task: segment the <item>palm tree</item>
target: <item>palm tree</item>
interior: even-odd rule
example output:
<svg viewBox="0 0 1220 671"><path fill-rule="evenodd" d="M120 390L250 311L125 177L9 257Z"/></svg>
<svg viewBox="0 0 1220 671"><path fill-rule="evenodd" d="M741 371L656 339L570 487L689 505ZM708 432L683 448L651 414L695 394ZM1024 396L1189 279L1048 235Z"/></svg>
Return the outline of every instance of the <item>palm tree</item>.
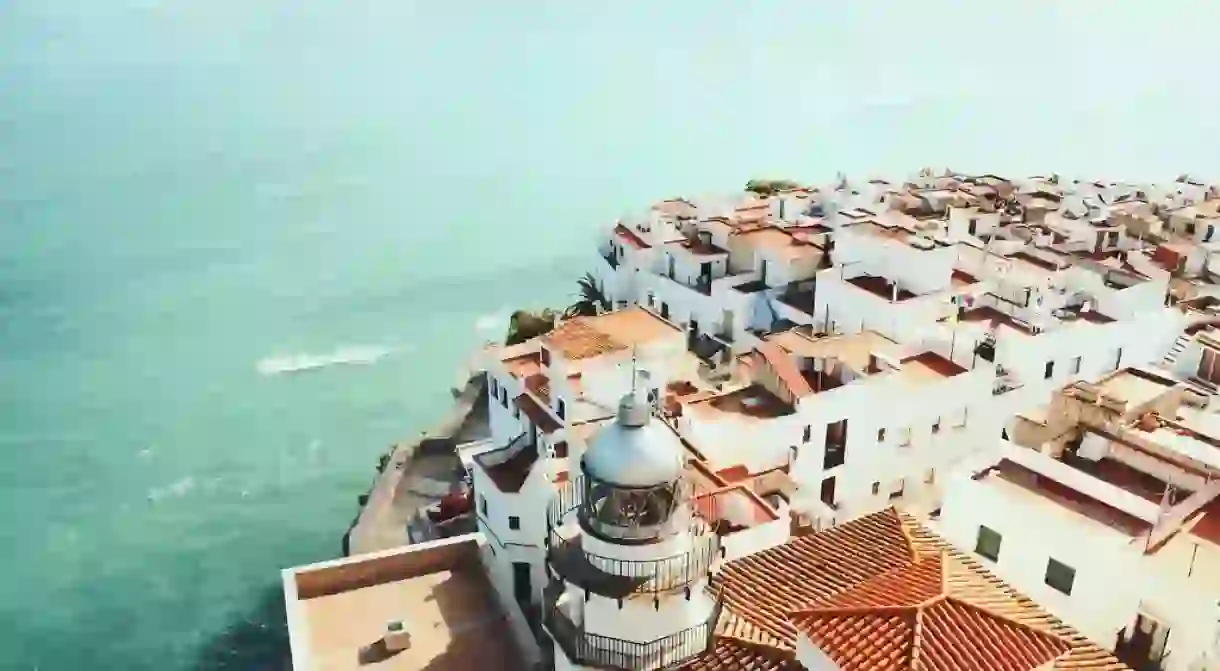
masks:
<svg viewBox="0 0 1220 671"><path fill-rule="evenodd" d="M564 311L564 318L580 316L593 316L603 311L609 311L611 307L609 302L600 288L595 277L587 273L578 282L578 300Z"/></svg>

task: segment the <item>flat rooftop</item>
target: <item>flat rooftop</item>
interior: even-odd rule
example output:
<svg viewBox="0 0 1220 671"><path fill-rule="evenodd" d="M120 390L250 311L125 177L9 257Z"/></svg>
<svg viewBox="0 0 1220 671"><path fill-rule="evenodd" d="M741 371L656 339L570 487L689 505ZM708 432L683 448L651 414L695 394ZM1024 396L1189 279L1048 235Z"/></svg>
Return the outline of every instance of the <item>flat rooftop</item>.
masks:
<svg viewBox="0 0 1220 671"><path fill-rule="evenodd" d="M860 275L845 279L845 282L878 297L895 302L902 302L916 297L915 293L896 285L890 280L884 277L869 275Z"/></svg>
<svg viewBox="0 0 1220 671"><path fill-rule="evenodd" d="M634 346L643 345L668 337L682 336L683 332L679 327L640 305L595 316L578 317L564 321L552 331L541 336L542 342L555 349L569 360L580 360L629 349Z"/></svg>
<svg viewBox="0 0 1220 671"><path fill-rule="evenodd" d="M777 345L792 355L810 358L838 358L855 371L866 371L870 361L870 355L874 354L897 361L900 359L901 349L897 343L874 331L863 331L858 333L828 336L808 336L795 329L767 336L765 340Z"/></svg>
<svg viewBox="0 0 1220 671"><path fill-rule="evenodd" d="M1052 518L1087 519L1134 538L1150 533L1152 525L1145 521L1075 489L1067 486L1007 459L1003 459L997 465L982 472L979 479L992 485L1013 499L1015 505L1037 512L1031 515L1030 519L1037 519L1037 513L1045 514Z"/></svg>
<svg viewBox="0 0 1220 671"><path fill-rule="evenodd" d="M511 632L510 624L500 608L479 560L480 536L470 535L284 570L282 575L295 671L438 671L452 669L475 669L491 671L525 671L526 667ZM387 649L382 638L390 621L401 621L411 637L406 649L396 653Z"/></svg>
<svg viewBox="0 0 1220 671"><path fill-rule="evenodd" d="M795 408L759 384L755 383L735 390L731 392L689 402L685 406L691 413L706 417L713 417L717 415L733 415L750 419L770 419L795 414Z"/></svg>
<svg viewBox="0 0 1220 671"><path fill-rule="evenodd" d="M1114 397L1126 401L1130 407L1137 407L1145 404L1168 392L1175 386L1176 382L1167 378L1163 378L1132 368L1125 368L1110 375L1094 384L1100 394Z"/></svg>

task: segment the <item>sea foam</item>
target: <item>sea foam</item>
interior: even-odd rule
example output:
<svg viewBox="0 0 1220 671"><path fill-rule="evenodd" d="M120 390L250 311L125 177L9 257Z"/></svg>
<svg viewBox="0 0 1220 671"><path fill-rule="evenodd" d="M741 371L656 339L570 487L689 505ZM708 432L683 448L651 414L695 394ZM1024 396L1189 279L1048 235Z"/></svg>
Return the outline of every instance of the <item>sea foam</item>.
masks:
<svg viewBox="0 0 1220 671"><path fill-rule="evenodd" d="M257 362L256 369L262 375L276 375L302 372L340 365L371 365L393 352L393 348L376 345L357 345L341 347L329 353L319 354L304 353L282 356L276 356L265 358Z"/></svg>

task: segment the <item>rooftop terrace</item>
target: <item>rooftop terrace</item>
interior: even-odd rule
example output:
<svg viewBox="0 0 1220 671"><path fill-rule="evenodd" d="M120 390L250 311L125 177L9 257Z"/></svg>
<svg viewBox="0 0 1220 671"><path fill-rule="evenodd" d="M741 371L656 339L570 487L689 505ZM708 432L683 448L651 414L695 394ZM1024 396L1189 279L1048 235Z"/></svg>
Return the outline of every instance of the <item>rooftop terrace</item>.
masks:
<svg viewBox="0 0 1220 671"><path fill-rule="evenodd" d="M294 666L299 671L438 671L444 669L477 669L491 671L525 671L522 654L514 641L506 615L500 610L479 560L479 536L471 535L284 570L283 579ZM386 643L387 624L398 621L409 634L409 645L398 652Z"/></svg>

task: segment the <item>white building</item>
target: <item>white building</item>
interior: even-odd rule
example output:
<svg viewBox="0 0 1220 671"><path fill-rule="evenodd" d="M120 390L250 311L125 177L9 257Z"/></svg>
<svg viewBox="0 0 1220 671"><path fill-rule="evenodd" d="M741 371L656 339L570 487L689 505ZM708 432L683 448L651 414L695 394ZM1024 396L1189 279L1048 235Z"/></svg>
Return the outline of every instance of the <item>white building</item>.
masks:
<svg viewBox="0 0 1220 671"><path fill-rule="evenodd" d="M1132 667L1187 671L1217 668L1220 636L1220 454L1220 418L1208 398L1180 382L1149 370L1123 369L1092 384L1080 382L1065 388L1042 412L1020 419L1014 431L1016 444L1006 443L997 457L955 477L948 486L938 528L957 547L974 552L998 574L1101 645L1116 650Z"/></svg>

